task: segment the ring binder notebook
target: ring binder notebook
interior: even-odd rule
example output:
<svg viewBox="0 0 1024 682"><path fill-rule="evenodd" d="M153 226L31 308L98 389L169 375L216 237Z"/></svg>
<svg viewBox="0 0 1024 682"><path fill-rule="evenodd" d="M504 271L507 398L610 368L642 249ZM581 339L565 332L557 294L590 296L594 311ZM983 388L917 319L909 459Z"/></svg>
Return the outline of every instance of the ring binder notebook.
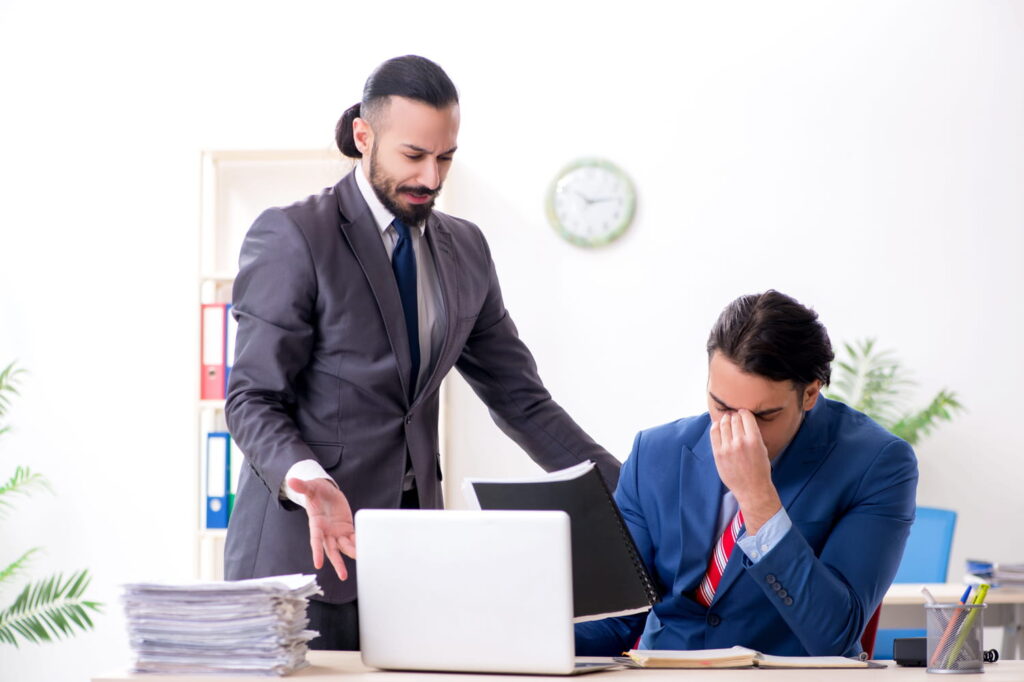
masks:
<svg viewBox="0 0 1024 682"><path fill-rule="evenodd" d="M482 510L562 510L570 515L573 574L574 614L576 622L648 610L659 599L654 583L641 558L633 539L603 478L591 461L573 467L530 479L504 480L467 479L462 487L470 503Z"/></svg>

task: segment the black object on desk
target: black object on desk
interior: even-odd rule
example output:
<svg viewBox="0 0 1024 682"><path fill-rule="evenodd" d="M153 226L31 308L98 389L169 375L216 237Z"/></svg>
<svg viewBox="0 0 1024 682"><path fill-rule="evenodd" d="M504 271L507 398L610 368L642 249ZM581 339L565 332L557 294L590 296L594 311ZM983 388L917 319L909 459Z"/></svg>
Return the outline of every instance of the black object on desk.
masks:
<svg viewBox="0 0 1024 682"><path fill-rule="evenodd" d="M896 638L893 642L893 657L898 665L908 667L925 667L927 664L927 641L926 637L914 637L910 638Z"/></svg>

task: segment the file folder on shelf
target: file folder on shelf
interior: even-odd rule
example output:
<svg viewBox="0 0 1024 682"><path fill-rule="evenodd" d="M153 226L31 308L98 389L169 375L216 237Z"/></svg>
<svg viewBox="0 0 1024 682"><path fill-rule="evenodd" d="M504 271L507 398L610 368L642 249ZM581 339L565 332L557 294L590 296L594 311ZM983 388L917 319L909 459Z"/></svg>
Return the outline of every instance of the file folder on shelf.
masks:
<svg viewBox="0 0 1024 682"><path fill-rule="evenodd" d="M201 327L201 400L224 400L225 393L226 304L202 304Z"/></svg>
<svg viewBox="0 0 1024 682"><path fill-rule="evenodd" d="M234 502L236 497L244 460L244 455L237 446L237 442L231 437L229 437L229 452L230 474L228 500L228 512L229 518L234 506Z"/></svg>
<svg viewBox="0 0 1024 682"><path fill-rule="evenodd" d="M228 527L229 510L228 489L230 473L230 435L225 432L213 432L207 434L206 455L206 501L205 516L207 529L223 529Z"/></svg>
<svg viewBox="0 0 1024 682"><path fill-rule="evenodd" d="M224 384L224 395L226 398L228 391L228 384L235 355L235 344L237 333L238 324L232 313L232 305L228 303L225 307L225 361Z"/></svg>

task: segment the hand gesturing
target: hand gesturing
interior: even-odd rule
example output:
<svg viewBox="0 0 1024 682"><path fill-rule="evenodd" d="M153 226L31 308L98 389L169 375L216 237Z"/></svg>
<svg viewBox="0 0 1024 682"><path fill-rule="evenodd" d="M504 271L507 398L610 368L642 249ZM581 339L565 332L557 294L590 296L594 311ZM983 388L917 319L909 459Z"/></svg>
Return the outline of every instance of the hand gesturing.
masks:
<svg viewBox="0 0 1024 682"><path fill-rule="evenodd" d="M346 497L332 482L325 479L315 479L307 481L293 478L288 480L288 484L291 489L306 496L306 509L309 521L310 541L314 565L318 569L322 568L325 554L335 570L340 580L346 580L348 576L341 554L356 559L355 532L352 512Z"/></svg>

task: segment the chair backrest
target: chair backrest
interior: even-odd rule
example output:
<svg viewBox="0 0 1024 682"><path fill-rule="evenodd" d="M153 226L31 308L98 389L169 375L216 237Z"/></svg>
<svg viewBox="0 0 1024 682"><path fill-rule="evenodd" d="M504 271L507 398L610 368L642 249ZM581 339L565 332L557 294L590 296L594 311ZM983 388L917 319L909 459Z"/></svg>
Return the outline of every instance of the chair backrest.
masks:
<svg viewBox="0 0 1024 682"><path fill-rule="evenodd" d="M898 583L946 583L954 530L957 516L956 511L918 506L916 512L916 519L912 527L904 553L894 581Z"/></svg>
<svg viewBox="0 0 1024 682"><path fill-rule="evenodd" d="M917 506L915 519L894 583L946 583L956 516L956 512L949 510ZM878 629L880 606L869 621L861 638L862 648L874 659L892 659L893 640L897 637L925 636L925 630L891 629Z"/></svg>

